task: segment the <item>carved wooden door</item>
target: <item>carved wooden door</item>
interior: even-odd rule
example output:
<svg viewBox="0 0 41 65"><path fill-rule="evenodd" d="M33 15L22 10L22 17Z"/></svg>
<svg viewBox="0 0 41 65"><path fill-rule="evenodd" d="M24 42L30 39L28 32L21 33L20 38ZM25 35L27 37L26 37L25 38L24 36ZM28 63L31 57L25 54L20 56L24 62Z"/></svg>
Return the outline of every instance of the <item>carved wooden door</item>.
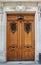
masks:
<svg viewBox="0 0 41 65"><path fill-rule="evenodd" d="M30 61L36 59L34 58L35 56L35 49L34 36L34 14L7 14L7 61L28 61L29 60Z"/></svg>

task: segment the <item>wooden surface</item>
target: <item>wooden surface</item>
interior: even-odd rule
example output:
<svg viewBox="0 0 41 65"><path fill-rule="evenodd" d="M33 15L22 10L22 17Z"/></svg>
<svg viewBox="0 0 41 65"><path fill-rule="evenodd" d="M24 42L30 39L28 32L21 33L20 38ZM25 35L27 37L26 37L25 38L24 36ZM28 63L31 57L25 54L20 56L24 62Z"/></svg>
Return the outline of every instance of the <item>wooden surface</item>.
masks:
<svg viewBox="0 0 41 65"><path fill-rule="evenodd" d="M6 44L7 48L7 54L6 52L7 56L7 61L23 61L21 60L26 61L31 61L35 59L35 37L34 24L34 14L7 14L7 46ZM27 23L29 23L27 22L31 23L31 29L29 33L26 32L24 28L24 24ZM16 30L13 34L10 28L10 24L12 23L16 23ZM24 16L24 19L20 21L19 19L18 21L18 16L20 16L20 15ZM12 48L13 45L14 48ZM27 48L28 45L29 48Z"/></svg>

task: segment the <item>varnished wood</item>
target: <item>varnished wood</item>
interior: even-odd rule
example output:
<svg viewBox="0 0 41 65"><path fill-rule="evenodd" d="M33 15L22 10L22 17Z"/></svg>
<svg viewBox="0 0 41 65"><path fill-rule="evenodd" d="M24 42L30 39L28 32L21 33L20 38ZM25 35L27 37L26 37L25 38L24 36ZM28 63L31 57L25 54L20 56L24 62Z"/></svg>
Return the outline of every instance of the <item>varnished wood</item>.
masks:
<svg viewBox="0 0 41 65"><path fill-rule="evenodd" d="M7 41L6 48L7 46L6 50L7 48L7 54L6 52L7 56L7 61L15 61L22 60L20 61L24 60L22 61L28 61L29 60L30 61L35 59L35 40L34 42L35 38L34 23L34 14L7 14ZM24 24L27 23L29 23L27 22L31 23L31 29L29 33L26 32L24 28ZM13 34L10 28L10 24L13 23L11 22L16 23L16 30ZM18 16L21 16L19 15L24 16L24 19L20 21L19 19L18 21ZM29 46L29 48L26 48L26 46ZM14 49L11 47L16 47Z"/></svg>

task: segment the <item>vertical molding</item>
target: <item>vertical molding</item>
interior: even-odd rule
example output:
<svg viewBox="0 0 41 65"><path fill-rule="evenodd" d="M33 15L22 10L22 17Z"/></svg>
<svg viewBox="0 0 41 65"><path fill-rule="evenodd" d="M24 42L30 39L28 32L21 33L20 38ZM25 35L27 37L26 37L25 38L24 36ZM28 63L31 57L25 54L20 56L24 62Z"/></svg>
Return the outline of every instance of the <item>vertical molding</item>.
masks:
<svg viewBox="0 0 41 65"><path fill-rule="evenodd" d="M41 53L41 16L40 18L41 10L41 2L38 3L38 8L39 20L39 53Z"/></svg>
<svg viewBox="0 0 41 65"><path fill-rule="evenodd" d="M4 17L3 7L3 3L0 3L0 62L4 62L5 61L4 58L5 60L4 55L4 47L5 49L3 41L4 37L3 39L4 35L3 33L6 31L3 32L4 28L4 22L3 24L4 19L3 21Z"/></svg>

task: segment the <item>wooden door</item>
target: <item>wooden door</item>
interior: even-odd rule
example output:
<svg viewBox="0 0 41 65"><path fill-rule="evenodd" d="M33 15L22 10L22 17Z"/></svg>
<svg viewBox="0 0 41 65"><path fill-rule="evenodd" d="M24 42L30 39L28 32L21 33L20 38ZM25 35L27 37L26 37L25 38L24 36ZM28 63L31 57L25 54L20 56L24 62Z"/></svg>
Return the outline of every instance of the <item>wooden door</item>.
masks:
<svg viewBox="0 0 41 65"><path fill-rule="evenodd" d="M34 37L35 39L34 34L34 14L7 14L7 61L30 61L35 59L35 46Z"/></svg>

